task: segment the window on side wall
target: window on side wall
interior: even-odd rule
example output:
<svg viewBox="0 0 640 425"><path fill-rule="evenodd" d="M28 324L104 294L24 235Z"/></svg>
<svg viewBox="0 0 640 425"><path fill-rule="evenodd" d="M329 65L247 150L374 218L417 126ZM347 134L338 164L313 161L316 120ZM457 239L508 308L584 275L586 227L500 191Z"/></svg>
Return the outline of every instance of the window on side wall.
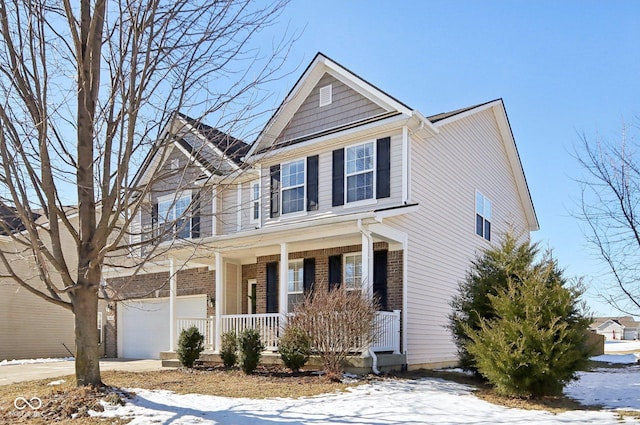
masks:
<svg viewBox="0 0 640 425"><path fill-rule="evenodd" d="M374 142L368 142L346 148L346 159L345 163L346 183L346 202L355 202L374 198L374 180L375 158Z"/></svg>
<svg viewBox="0 0 640 425"><path fill-rule="evenodd" d="M260 219L260 185L259 181L253 181L250 185L251 194L250 215L250 223L258 223Z"/></svg>
<svg viewBox="0 0 640 425"><path fill-rule="evenodd" d="M492 205L491 201L478 191L476 191L476 234L490 242L491 239L491 225Z"/></svg>
<svg viewBox="0 0 640 425"><path fill-rule="evenodd" d="M361 253L351 253L349 254L344 254L343 259L343 282L345 290L360 290L362 287L362 257Z"/></svg>
<svg viewBox="0 0 640 425"><path fill-rule="evenodd" d="M286 214L305 211L305 160L301 159L291 162L282 164L281 169L281 178L282 186L281 190L282 196L282 214Z"/></svg>
<svg viewBox="0 0 640 425"><path fill-rule="evenodd" d="M300 260L292 260L289 262L288 279L288 295L289 311L293 311L297 305L304 301L304 262L301 258Z"/></svg>

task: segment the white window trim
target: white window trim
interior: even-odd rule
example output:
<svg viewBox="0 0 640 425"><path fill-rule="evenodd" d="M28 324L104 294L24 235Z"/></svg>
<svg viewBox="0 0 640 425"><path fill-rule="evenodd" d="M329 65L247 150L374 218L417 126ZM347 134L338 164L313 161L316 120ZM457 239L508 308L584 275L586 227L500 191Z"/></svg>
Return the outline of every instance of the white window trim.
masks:
<svg viewBox="0 0 640 425"><path fill-rule="evenodd" d="M478 190L475 191L474 206L474 234L479 237L486 241L491 242L491 235L490 233L488 239L486 233L486 228L484 224L485 221L488 221L493 228L493 217L492 219L493 202L481 192ZM480 215L483 220L482 236L477 233L477 215ZM478 210L478 196L482 197L483 208L482 215ZM489 209L489 213L487 218L485 210L488 203Z"/></svg>
<svg viewBox="0 0 640 425"><path fill-rule="evenodd" d="M252 301L251 297L252 291L252 287L253 285L257 285L257 279L248 279L247 284L248 297L247 298L247 311L251 313L252 307Z"/></svg>
<svg viewBox="0 0 640 425"><path fill-rule="evenodd" d="M319 107L323 107L332 104L332 84L329 84L319 88Z"/></svg>
<svg viewBox="0 0 640 425"><path fill-rule="evenodd" d="M189 198L189 204L192 200L192 191L189 189L187 189L178 194L170 194L161 196L156 199L158 206L158 210L157 225L160 226L163 222L160 221L165 219L160 213L160 204L170 202L170 211L173 211L173 219L169 220L171 222L175 222L177 219L175 212L175 209L178 202L184 198ZM182 239L192 239L191 227L189 222L189 237ZM192 214L188 214L188 219L191 223Z"/></svg>
<svg viewBox="0 0 640 425"><path fill-rule="evenodd" d="M344 207L348 208L350 206L356 207L358 206L372 204L377 202L376 195L377 189L376 185L377 175L377 157L376 140L369 140L344 147ZM351 148L354 148L371 143L373 147L373 162L371 171L364 171L349 174L347 169L348 159L348 155L347 151ZM361 174L369 173L372 172L373 176L372 187L372 196L373 197L355 201L348 201L348 177L355 176Z"/></svg>
<svg viewBox="0 0 640 425"><path fill-rule="evenodd" d="M304 266L304 260L302 259L296 259L292 260L289 260L288 265L289 269L288 270L288 273L294 265L298 265L303 268ZM292 291L287 288L287 291L288 295L292 295L303 294L304 292L304 269L303 272L303 279L301 283L301 287L300 291ZM289 281L289 286L293 283L290 279Z"/></svg>
<svg viewBox="0 0 640 425"><path fill-rule="evenodd" d="M249 186L250 192L250 204L249 221L252 225L260 222L261 214L261 185L259 179L250 182ZM254 212L257 205L258 217L254 217ZM257 189L257 197L258 198L254 197L256 187Z"/></svg>
<svg viewBox="0 0 640 425"><path fill-rule="evenodd" d="M363 283L362 280L362 266L363 268L362 259L362 252L351 252L349 253L344 253L342 261L343 266L342 267L342 280L344 289L348 291L361 291ZM347 287L347 279L346 272L347 266L346 268L347 261L346 261L348 257L357 257L360 256L360 274L361 280L359 284L360 286L356 288L351 288Z"/></svg>
<svg viewBox="0 0 640 425"><path fill-rule="evenodd" d="M300 158L286 162L280 164L280 206L281 216L289 217L293 217L297 216L306 215L307 186L306 182L307 178L307 168L306 157ZM294 186L284 187L284 180L282 171L285 165L291 164L302 160L303 168L303 183L299 185ZM303 195L303 209L299 211L295 211L286 213L284 211L284 191L293 189L303 187L304 192Z"/></svg>

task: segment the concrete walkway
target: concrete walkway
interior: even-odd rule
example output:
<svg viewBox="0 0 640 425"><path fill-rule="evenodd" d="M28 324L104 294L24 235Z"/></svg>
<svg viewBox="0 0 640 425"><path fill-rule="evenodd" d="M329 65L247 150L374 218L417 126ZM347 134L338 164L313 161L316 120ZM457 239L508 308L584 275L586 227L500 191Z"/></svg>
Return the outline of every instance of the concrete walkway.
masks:
<svg viewBox="0 0 640 425"><path fill-rule="evenodd" d="M69 361L63 361L47 363L39 363L16 365L10 365L0 366L0 385L5 385L19 382L42 379L57 378L63 376L75 374L75 362L71 360ZM139 360L117 359L103 359L99 361L101 371L111 370L130 371L143 371L162 370L161 360Z"/></svg>

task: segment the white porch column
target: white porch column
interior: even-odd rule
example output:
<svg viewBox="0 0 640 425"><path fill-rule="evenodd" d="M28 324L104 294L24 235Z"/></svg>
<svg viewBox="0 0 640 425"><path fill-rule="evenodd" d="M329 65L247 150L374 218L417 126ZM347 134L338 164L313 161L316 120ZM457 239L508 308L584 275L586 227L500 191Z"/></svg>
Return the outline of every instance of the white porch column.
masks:
<svg viewBox="0 0 640 425"><path fill-rule="evenodd" d="M279 276L279 313L285 314L288 313L288 272L289 268L288 263L289 263L288 256L288 243L281 243L280 271Z"/></svg>
<svg viewBox="0 0 640 425"><path fill-rule="evenodd" d="M216 283L215 292L215 334L214 351L219 352L221 345L221 341L222 325L221 321L222 311L222 302L224 294L223 287L224 283L223 262L223 258L221 253L217 252L215 254L215 285Z"/></svg>
<svg viewBox="0 0 640 425"><path fill-rule="evenodd" d="M362 250L361 248L362 256L362 292L372 298L373 294L373 239L369 231L365 229L361 229L362 239Z"/></svg>
<svg viewBox="0 0 640 425"><path fill-rule="evenodd" d="M170 342L169 351L175 351L176 333L176 307L177 285L177 276L174 262L174 258L169 258L169 275L170 279L169 281L170 285L169 300L169 321Z"/></svg>

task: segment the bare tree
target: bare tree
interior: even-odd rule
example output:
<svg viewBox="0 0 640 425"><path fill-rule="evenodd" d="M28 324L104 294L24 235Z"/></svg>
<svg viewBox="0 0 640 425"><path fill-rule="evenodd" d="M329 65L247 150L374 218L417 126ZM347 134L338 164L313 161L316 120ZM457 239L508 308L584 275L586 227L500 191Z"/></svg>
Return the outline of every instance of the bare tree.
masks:
<svg viewBox="0 0 640 425"><path fill-rule="evenodd" d="M638 141L628 134L628 127L624 125L619 141L612 142L598 138L590 141L585 135L581 137L582 145L577 157L587 176L581 180L583 188L582 192L580 217L586 224L587 237L591 245L606 265L612 280L608 284L602 295L613 307L626 314L636 315L640 314L640 153Z"/></svg>
<svg viewBox="0 0 640 425"><path fill-rule="evenodd" d="M15 250L0 253L3 276L10 277L27 290L75 313L76 375L77 385L101 385L97 340L97 304L104 260L128 243L128 231L141 199L148 195L148 185L136 185L135 172L150 149L163 150L163 144L154 142L175 111L186 111L208 119L226 132L239 131L260 112L256 108L264 98L258 88L278 76L292 39L286 34L271 44L267 53L254 40L260 31L274 24L288 0L255 4L249 0L206 1L202 0L60 0L0 0L0 160L2 168L0 186L5 195L0 201L5 217L3 233L13 237ZM17 257L29 257L37 267L38 283L15 272L13 263ZM154 238L144 238L139 243L152 243ZM67 236L71 245L64 244Z"/></svg>

